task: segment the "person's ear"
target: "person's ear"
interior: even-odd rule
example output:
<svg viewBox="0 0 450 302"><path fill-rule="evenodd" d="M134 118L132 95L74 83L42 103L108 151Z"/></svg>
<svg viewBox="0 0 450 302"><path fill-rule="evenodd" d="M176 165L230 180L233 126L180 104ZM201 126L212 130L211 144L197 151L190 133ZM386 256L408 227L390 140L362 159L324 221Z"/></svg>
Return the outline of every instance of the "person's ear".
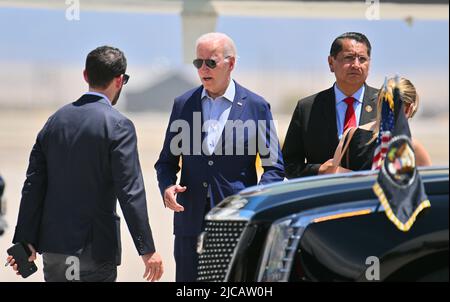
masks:
<svg viewBox="0 0 450 302"><path fill-rule="evenodd" d="M229 62L229 67L231 72L233 70L235 66L236 59L235 57L232 57L228 58Z"/></svg>
<svg viewBox="0 0 450 302"><path fill-rule="evenodd" d="M334 73L332 72L334 72L333 61L334 60L332 56L328 56L328 62L330 70L330 72Z"/></svg>
<svg viewBox="0 0 450 302"><path fill-rule="evenodd" d="M87 72L85 69L83 72L84 79L88 84L89 82L88 81L88 77Z"/></svg>
<svg viewBox="0 0 450 302"><path fill-rule="evenodd" d="M407 118L411 118L412 116L413 107L412 104L408 103L405 102L404 104L404 108L405 114Z"/></svg>
<svg viewBox="0 0 450 302"><path fill-rule="evenodd" d="M115 83L115 87L118 88L120 88L123 82L123 76L121 75L119 76L118 76L114 79Z"/></svg>

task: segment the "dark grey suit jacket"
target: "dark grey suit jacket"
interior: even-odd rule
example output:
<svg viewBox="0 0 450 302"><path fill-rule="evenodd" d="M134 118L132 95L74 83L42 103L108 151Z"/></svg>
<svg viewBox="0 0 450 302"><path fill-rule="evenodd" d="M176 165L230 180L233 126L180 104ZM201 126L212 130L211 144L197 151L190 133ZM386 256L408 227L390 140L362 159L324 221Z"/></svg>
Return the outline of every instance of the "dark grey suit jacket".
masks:
<svg viewBox="0 0 450 302"><path fill-rule="evenodd" d="M137 142L134 124L110 105L107 100L95 95L84 95L79 100L63 107L50 117L38 136L31 152L27 175L23 188L19 214L13 242L23 241L34 245L39 252L66 254L72 254L91 243L93 258L99 261L115 261L119 265L121 252L119 218L116 213L117 198L140 256L155 251L152 235L148 219L144 185L137 150Z"/></svg>
<svg viewBox="0 0 450 302"><path fill-rule="evenodd" d="M336 108L334 88L332 87L314 95L301 99L298 103L293 114L286 136L282 151L285 165L286 178L293 178L306 176L317 175L320 165L332 157L339 142L337 133ZM376 118L376 97L378 90L366 85L359 125L370 122ZM368 105L370 106L371 110L367 111Z"/></svg>

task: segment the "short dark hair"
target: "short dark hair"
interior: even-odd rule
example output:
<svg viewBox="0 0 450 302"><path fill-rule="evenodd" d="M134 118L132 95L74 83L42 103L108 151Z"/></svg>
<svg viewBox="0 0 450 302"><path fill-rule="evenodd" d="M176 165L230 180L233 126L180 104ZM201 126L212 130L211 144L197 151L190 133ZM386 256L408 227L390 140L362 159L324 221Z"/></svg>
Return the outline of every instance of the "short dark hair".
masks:
<svg viewBox="0 0 450 302"><path fill-rule="evenodd" d="M370 58L371 54L371 45L368 39L364 34L356 32L347 32L337 37L333 42L331 46L330 52L330 56L336 58L337 54L342 51L342 40L347 39L354 40L360 43L362 43L366 45L367 49L367 53Z"/></svg>
<svg viewBox="0 0 450 302"><path fill-rule="evenodd" d="M123 52L117 48L109 46L101 46L91 51L86 58L86 65L85 67L88 79L88 82L91 87L106 88L113 79L118 76L125 73L127 65L127 61Z"/></svg>

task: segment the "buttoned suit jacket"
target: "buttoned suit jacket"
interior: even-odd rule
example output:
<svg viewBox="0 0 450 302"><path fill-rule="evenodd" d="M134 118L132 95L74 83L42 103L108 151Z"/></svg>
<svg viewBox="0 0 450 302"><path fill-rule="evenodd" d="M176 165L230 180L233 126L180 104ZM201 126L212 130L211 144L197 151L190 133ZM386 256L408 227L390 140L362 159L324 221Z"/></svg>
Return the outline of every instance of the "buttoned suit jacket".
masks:
<svg viewBox="0 0 450 302"><path fill-rule="evenodd" d="M202 148L198 148L205 137L205 133L200 131L204 120L202 112L201 94L203 86L191 90L175 99L164 141L163 147L158 160L155 165L160 190L163 197L165 189L177 182L177 173L181 170L180 185L188 187L186 191L177 194L177 202L184 207L184 211L174 213L174 235L197 236L201 231L208 188L210 185L212 204L216 205L225 198L236 193L249 186L257 185L256 152L252 154L251 150L254 143L261 157L268 159L262 166L264 171L258 184L265 184L284 180L283 158L274 126L269 124L273 120L269 104L261 97L236 83L236 92L229 115L228 121L238 123L252 121L257 126L255 131L245 131L244 136L238 136L235 131L225 134L225 129L220 139L222 143L217 145L215 152L211 155L206 154ZM191 142L179 142L179 146L188 151L181 154L174 154L170 149L174 139L181 134L180 129L169 130L175 121L182 121L188 125L190 130L189 136ZM273 143L269 153L258 148L258 142L262 142L264 136L271 136ZM233 155L227 155L227 146L234 146ZM235 148L243 148L242 155ZM261 128L261 123L267 126ZM193 118L196 113L197 119Z"/></svg>

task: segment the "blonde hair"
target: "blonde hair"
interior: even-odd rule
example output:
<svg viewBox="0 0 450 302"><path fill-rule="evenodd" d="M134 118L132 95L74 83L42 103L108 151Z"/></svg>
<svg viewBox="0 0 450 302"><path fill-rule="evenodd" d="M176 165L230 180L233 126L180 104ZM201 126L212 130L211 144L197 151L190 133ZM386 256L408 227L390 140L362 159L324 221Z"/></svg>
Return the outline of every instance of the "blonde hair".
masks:
<svg viewBox="0 0 450 302"><path fill-rule="evenodd" d="M414 86L408 79L404 78L400 78L397 86L399 90L400 97L403 102L405 106L408 106L408 110L406 116L408 119L413 117L418 110L419 100L416 90ZM383 95L384 85L383 85L378 92L377 105L377 114L376 121L374 129L374 136L369 143L378 137L381 120L381 116L383 99ZM386 89L388 93L392 95L395 84L395 78L391 78L387 80Z"/></svg>

